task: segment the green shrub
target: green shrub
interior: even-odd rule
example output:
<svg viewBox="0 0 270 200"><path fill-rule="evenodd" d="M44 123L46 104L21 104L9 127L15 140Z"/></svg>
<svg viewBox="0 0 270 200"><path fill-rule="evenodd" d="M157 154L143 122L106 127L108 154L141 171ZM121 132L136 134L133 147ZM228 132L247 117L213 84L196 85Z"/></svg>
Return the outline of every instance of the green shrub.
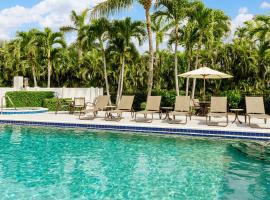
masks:
<svg viewBox="0 0 270 200"><path fill-rule="evenodd" d="M60 105L58 109L60 110L58 111L68 111L69 109L69 105L67 101L65 100L71 100L70 98L60 99L55 98L52 98L48 99L44 99L43 107L48 108L50 112L51 111L56 111L58 102Z"/></svg>
<svg viewBox="0 0 270 200"><path fill-rule="evenodd" d="M176 95L176 91L174 90L155 90L154 92L153 90L153 95L156 96L162 96L161 102L161 106L165 107L166 106L174 106L175 102ZM180 96L185 95L185 92L184 91L180 91Z"/></svg>
<svg viewBox="0 0 270 200"><path fill-rule="evenodd" d="M240 108L240 103L242 100L242 96L239 90L229 90L222 93L223 96L227 96L228 100L229 108Z"/></svg>
<svg viewBox="0 0 270 200"><path fill-rule="evenodd" d="M12 103L10 101L11 100L13 103L15 107L42 107L44 99L54 98L54 93L51 91L15 91L13 92L7 92L6 95L6 106L9 107L13 107ZM10 100L9 99L10 97Z"/></svg>
<svg viewBox="0 0 270 200"><path fill-rule="evenodd" d="M146 102L142 102L140 105L141 110L145 110L146 106Z"/></svg>

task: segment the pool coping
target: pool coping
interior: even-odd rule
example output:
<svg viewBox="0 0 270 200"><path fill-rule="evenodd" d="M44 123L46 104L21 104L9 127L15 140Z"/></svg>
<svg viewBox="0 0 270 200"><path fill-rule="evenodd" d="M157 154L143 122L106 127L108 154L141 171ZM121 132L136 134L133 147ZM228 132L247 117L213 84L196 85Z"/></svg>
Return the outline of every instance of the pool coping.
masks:
<svg viewBox="0 0 270 200"><path fill-rule="evenodd" d="M25 110L19 110L21 109L15 110L1 110L0 113L2 115L8 115L23 114L23 115L30 114L39 114L48 112L50 110L47 108L40 107L38 108L34 109L36 110L31 110L29 107L28 111L26 107Z"/></svg>
<svg viewBox="0 0 270 200"><path fill-rule="evenodd" d="M195 137L206 137L219 138L234 139L255 140L270 141L270 133L264 132L260 132L252 131L248 130L248 132L242 131L230 130L204 129L180 127L179 128L171 127L157 127L153 126L149 127L145 126L123 125L115 124L97 124L93 123L89 124L81 123L57 122L32 121L22 120L11 120L1 119L0 124L9 125L37 126L68 128L78 128L100 130L117 131L126 132L149 133L155 134L172 135L186 136Z"/></svg>

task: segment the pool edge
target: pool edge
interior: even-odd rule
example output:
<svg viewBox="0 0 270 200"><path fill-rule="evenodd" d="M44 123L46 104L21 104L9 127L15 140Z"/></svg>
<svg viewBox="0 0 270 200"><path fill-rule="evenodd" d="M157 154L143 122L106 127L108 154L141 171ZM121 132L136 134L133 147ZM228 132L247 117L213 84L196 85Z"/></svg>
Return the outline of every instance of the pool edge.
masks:
<svg viewBox="0 0 270 200"><path fill-rule="evenodd" d="M257 140L270 141L270 133L251 132L235 131L225 130L227 131L221 130L194 129L192 128L178 128L156 127L149 127L137 126L125 125L127 126L121 125L113 125L91 124L80 124L76 123L58 122L25 121L21 120L0 120L0 124L7 125L12 125L35 126L55 127L70 128L78 128L87 129L102 130L127 132L148 133L154 134L173 135L185 136L196 137L203 137L220 138L250 140Z"/></svg>

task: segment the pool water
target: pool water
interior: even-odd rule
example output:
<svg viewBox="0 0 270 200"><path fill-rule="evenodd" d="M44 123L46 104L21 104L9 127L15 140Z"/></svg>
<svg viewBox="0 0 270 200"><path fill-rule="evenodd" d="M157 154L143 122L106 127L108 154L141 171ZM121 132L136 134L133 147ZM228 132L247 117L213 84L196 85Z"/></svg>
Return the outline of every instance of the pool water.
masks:
<svg viewBox="0 0 270 200"><path fill-rule="evenodd" d="M270 163L248 157L231 147L231 142L218 140L198 140L152 135L100 132L65 129L37 128L2 126L0 130L0 187L1 199L265 199L270 198Z"/></svg>

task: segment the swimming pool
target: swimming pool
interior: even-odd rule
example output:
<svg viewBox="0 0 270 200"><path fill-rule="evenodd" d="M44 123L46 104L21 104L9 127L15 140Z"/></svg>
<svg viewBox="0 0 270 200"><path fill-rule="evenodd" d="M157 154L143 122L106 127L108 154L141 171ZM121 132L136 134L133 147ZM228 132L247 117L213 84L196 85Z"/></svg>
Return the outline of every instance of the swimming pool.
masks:
<svg viewBox="0 0 270 200"><path fill-rule="evenodd" d="M173 199L267 199L270 193L270 164L266 162L247 157L233 148L230 141L219 140L187 139L180 137L172 137L147 134L128 134L108 132L97 132L86 130L58 129L48 128L36 128L13 126L1 126L0 131L0 191L3 199L27 199L31 197L37 199Z"/></svg>

